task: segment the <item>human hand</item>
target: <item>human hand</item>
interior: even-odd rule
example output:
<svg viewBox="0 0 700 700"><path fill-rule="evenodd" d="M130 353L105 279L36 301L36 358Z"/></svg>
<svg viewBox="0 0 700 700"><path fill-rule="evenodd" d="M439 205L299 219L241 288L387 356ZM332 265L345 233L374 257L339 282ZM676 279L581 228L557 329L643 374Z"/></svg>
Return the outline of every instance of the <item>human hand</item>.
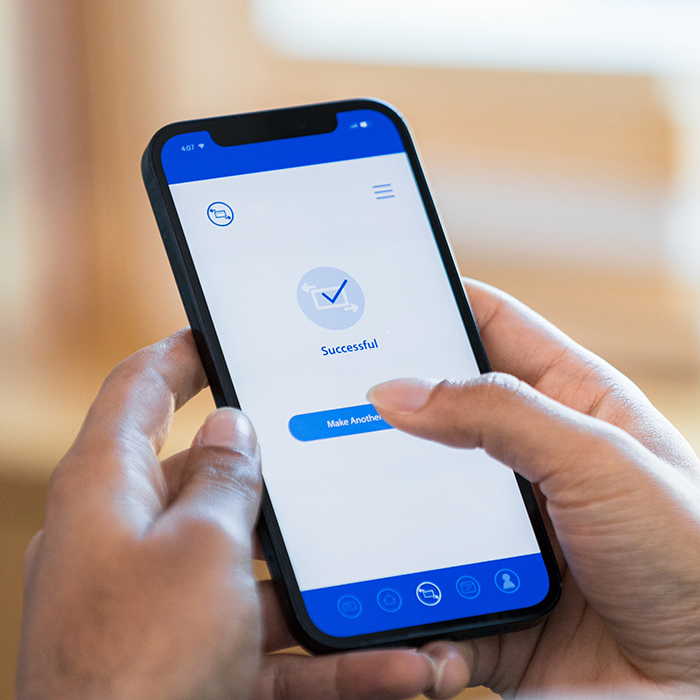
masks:
<svg viewBox="0 0 700 700"><path fill-rule="evenodd" d="M484 344L496 373L461 383L397 380L373 387L368 396L381 415L395 427L421 437L464 448L480 447L535 484L563 575L562 600L545 622L527 631L457 643L432 643L424 650L459 649L463 662L452 659L444 668L440 684L443 693L456 692L461 685L485 685L506 696L587 690L599 693L625 688L639 692L698 695L700 684L700 462L687 443L627 378L575 343L523 305L485 285L469 282L466 286Z"/></svg>
<svg viewBox="0 0 700 700"><path fill-rule="evenodd" d="M435 685L441 667L458 656L454 649L436 648L431 656L405 649L318 657L262 654L293 645L268 582L257 585L252 574L251 539L260 499L259 451L254 431L242 412L222 408L209 416L188 450L159 462L157 456L169 430L174 411L205 386L205 379L190 332L181 332L128 358L110 374L91 408L77 439L51 477L44 529L30 542L25 559L25 599L17 678L18 700L71 700L75 698L236 700L253 696L258 700L381 700L413 696Z"/></svg>

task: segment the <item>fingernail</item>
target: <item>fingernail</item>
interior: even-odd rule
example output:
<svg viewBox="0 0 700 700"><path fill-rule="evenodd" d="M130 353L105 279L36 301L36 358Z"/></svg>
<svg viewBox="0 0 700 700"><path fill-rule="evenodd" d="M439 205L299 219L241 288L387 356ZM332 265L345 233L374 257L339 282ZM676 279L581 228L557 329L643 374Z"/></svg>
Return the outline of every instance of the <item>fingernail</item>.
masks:
<svg viewBox="0 0 700 700"><path fill-rule="evenodd" d="M470 678L469 669L463 657L457 649L449 643L437 642L423 649L419 653L423 654L430 662L433 669L433 685L425 691L430 698L442 698L453 697L468 685Z"/></svg>
<svg viewBox="0 0 700 700"><path fill-rule="evenodd" d="M199 444L204 447L213 447L231 450L250 455L255 454L257 443L257 438L253 427L247 417L242 412L232 408L222 408L215 411L208 416L199 433Z"/></svg>
<svg viewBox="0 0 700 700"><path fill-rule="evenodd" d="M447 656L439 656L435 658L426 652L419 652L430 662L433 671L432 676L432 682L428 690L432 696L438 696L440 692L442 682L444 675L445 667L449 659Z"/></svg>
<svg viewBox="0 0 700 700"><path fill-rule="evenodd" d="M417 412L425 405L433 389L439 382L435 380L413 379L398 379L379 384L371 388L367 394L367 400L378 408L397 413L410 414Z"/></svg>

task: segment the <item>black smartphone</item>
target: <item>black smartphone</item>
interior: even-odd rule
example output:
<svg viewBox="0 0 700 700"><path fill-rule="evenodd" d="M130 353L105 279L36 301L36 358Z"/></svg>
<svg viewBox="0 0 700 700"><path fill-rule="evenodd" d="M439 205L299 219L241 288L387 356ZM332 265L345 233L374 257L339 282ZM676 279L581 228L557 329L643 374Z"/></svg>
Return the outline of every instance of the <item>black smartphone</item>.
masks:
<svg viewBox="0 0 700 700"><path fill-rule="evenodd" d="M142 164L145 183L217 405L242 407L254 423L261 445L265 486L259 536L293 632L301 645L318 652L495 634L532 625L554 608L560 593L560 577L530 484L479 450L456 450L403 434L384 422L364 397L371 385L396 377L468 378L490 370L462 285L407 126L395 109L383 102L363 99L176 123L159 130L146 149Z"/></svg>

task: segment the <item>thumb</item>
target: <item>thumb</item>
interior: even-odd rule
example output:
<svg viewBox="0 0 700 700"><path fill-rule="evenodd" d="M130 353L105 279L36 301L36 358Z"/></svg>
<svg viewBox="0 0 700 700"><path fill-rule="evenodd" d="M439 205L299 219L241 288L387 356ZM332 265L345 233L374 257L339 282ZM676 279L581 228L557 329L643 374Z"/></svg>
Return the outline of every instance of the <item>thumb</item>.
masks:
<svg viewBox="0 0 700 700"><path fill-rule="evenodd" d="M259 507L261 490L260 453L256 435L251 423L243 413L233 408L221 408L210 414L194 439L179 477L179 487L163 518L163 526L169 520L206 521L222 530L230 537L242 544L249 543Z"/></svg>
<svg viewBox="0 0 700 700"><path fill-rule="evenodd" d="M612 425L569 408L547 397L511 375L492 373L460 383L445 381L439 383L413 379L398 379L375 386L368 393L368 399L386 421L396 428L420 437L461 448L480 448L530 481L538 484L549 502L564 506L573 506L617 495L622 484L620 477L649 456L644 448L628 434Z"/></svg>
<svg viewBox="0 0 700 700"><path fill-rule="evenodd" d="M388 423L409 433L456 447L479 448L533 482L538 483L573 579L594 611L598 613L630 663L650 677L669 678L668 668L696 668L698 651L688 640L696 638L700 615L696 592L700 557L700 494L690 479L658 458L623 430L558 403L510 375L493 373L460 383L405 379L379 384L367 396ZM484 647L471 645L477 663L474 678L480 678L479 659L485 657ZM594 628L587 625L594 619L587 616L586 631L579 620L576 633L582 640Z"/></svg>

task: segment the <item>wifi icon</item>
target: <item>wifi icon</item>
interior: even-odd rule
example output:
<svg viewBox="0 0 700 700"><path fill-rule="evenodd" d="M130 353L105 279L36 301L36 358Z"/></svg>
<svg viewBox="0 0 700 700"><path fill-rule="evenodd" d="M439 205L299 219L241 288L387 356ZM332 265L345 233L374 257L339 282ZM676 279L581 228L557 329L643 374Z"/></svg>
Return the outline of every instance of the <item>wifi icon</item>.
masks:
<svg viewBox="0 0 700 700"><path fill-rule="evenodd" d="M203 143L199 143L198 146L201 149L203 149L205 144Z"/></svg>

